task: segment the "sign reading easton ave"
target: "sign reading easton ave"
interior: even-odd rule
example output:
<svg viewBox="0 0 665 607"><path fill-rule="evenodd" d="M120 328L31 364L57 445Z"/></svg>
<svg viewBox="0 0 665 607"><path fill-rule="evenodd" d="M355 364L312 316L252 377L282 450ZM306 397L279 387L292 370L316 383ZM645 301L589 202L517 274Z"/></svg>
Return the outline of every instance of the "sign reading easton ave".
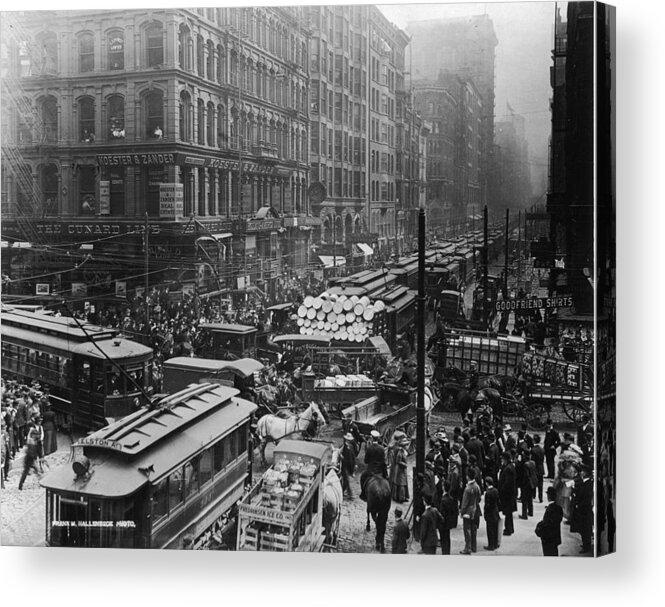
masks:
<svg viewBox="0 0 665 607"><path fill-rule="evenodd" d="M571 296L559 296L557 297L534 297L496 301L495 308L497 312L510 311L518 311L532 309L551 309L563 307L573 307L573 300Z"/></svg>
<svg viewBox="0 0 665 607"><path fill-rule="evenodd" d="M102 438L97 438L93 436L83 437L78 440L75 446L83 446L100 447L118 451L124 451L120 442L119 442Z"/></svg>

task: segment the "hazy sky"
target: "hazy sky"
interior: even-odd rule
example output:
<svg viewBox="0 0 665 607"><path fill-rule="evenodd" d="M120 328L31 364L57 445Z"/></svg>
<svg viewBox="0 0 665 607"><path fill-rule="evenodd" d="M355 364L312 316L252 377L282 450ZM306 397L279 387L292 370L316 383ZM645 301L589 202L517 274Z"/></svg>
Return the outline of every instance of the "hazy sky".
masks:
<svg viewBox="0 0 665 607"><path fill-rule="evenodd" d="M379 7L389 20L406 30L409 21L431 20L488 13L493 22L498 42L496 49L495 96L495 121L506 120L506 101L510 104L515 112L524 115L531 162L535 165L546 165L548 140L551 129L549 106L551 91L549 80L555 8L555 2L521 2L479 3L466 2L446 4L383 4Z"/></svg>

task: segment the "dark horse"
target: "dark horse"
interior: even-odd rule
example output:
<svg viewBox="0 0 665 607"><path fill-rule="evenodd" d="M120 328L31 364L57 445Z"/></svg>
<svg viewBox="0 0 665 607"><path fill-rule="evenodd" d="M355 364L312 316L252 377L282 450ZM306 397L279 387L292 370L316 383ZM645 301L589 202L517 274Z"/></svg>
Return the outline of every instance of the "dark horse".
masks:
<svg viewBox="0 0 665 607"><path fill-rule="evenodd" d="M502 407L501 394L496 388L482 388L476 393L469 390L464 386L453 382L449 382L444 385L444 391L441 401L446 402L450 397L455 405L455 409L459 412L463 421L468 418L470 421L479 405L476 397L481 394L489 403L495 417L502 418Z"/></svg>
<svg viewBox="0 0 665 607"><path fill-rule="evenodd" d="M365 493L367 497L367 518L366 531L370 532L370 514L376 526L376 550L385 553L384 539L385 535L387 520L391 505L391 488L388 479L380 475L373 475L366 481Z"/></svg>

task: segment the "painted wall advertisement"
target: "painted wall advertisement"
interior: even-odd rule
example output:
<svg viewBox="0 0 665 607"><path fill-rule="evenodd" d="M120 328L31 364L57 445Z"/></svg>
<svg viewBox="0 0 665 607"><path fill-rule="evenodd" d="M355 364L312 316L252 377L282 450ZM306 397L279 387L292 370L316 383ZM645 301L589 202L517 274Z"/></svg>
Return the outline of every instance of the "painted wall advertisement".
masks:
<svg viewBox="0 0 665 607"><path fill-rule="evenodd" d="M173 218L183 216L184 200L184 185L180 183L159 183L160 197L160 217L168 217Z"/></svg>
<svg viewBox="0 0 665 607"><path fill-rule="evenodd" d="M110 180L100 180L99 185L99 215L110 215Z"/></svg>

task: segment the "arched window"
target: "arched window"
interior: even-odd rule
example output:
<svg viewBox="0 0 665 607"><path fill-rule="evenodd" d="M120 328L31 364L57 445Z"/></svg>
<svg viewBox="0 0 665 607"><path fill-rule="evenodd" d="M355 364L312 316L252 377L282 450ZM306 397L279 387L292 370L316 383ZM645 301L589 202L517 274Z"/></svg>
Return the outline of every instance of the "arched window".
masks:
<svg viewBox="0 0 665 607"><path fill-rule="evenodd" d="M41 119L43 131L42 136L42 141L52 143L56 143L58 136L58 124L57 103L55 97L49 96L41 101Z"/></svg>
<svg viewBox="0 0 665 607"><path fill-rule="evenodd" d="M191 39L190 30L185 25L181 25L179 30L178 43L178 63L180 68L186 70L191 69L191 64L189 60L189 51Z"/></svg>
<svg viewBox="0 0 665 607"><path fill-rule="evenodd" d="M125 121L124 98L120 95L113 95L108 98L107 103L107 112L108 120L107 124L109 139L112 140L124 139L126 135L125 130Z"/></svg>
<svg viewBox="0 0 665 607"><path fill-rule="evenodd" d="M90 33L84 33L79 38L79 71L82 73L94 71L94 36Z"/></svg>
<svg viewBox="0 0 665 607"><path fill-rule="evenodd" d="M164 62L164 55L163 32L161 23L155 23L150 25L146 29L146 49L147 53L146 60L147 67L156 67L162 65Z"/></svg>
<svg viewBox="0 0 665 607"><path fill-rule="evenodd" d="M38 172L38 177L42 196L47 206L46 213L57 213L57 202L59 198L59 174L57 166L53 164L40 165Z"/></svg>
<svg viewBox="0 0 665 607"><path fill-rule="evenodd" d="M226 108L222 105L218 105L217 111L218 115L217 120L217 143L220 148L226 147L228 143L228 138L226 130L227 121L227 117Z"/></svg>
<svg viewBox="0 0 665 607"><path fill-rule="evenodd" d="M79 165L77 172L78 195L79 203L79 214L84 215L94 215L99 213L98 203L96 195L96 167L92 165Z"/></svg>
<svg viewBox="0 0 665 607"><path fill-rule="evenodd" d="M124 70L124 32L121 30L115 30L107 34L107 52L108 70Z"/></svg>
<svg viewBox="0 0 665 607"><path fill-rule="evenodd" d="M146 135L147 139L161 139L165 136L164 127L164 118L163 95L159 90L148 94L145 98L145 113Z"/></svg>
<svg viewBox="0 0 665 607"><path fill-rule="evenodd" d="M207 44L206 71L206 78L211 81L215 79L214 60L214 45L212 41L208 40Z"/></svg>
<svg viewBox="0 0 665 607"><path fill-rule="evenodd" d="M54 32L46 32L38 36L37 41L41 54L41 64L39 67L39 73L44 74L56 74L58 70L58 55L57 38Z"/></svg>
<svg viewBox="0 0 665 607"><path fill-rule="evenodd" d="M206 119L206 142L208 146L214 146L215 144L214 118L215 114L215 107L212 102L208 102L207 106Z"/></svg>
<svg viewBox="0 0 665 607"><path fill-rule="evenodd" d="M226 83L226 56L223 49L222 45L217 45L217 61L218 59L217 68L217 81L220 83Z"/></svg>
<svg viewBox="0 0 665 607"><path fill-rule="evenodd" d="M191 98L188 92L184 91L180 93L179 108L179 138L183 141L190 141L192 132L191 123L192 113L191 102Z"/></svg>
<svg viewBox="0 0 665 607"><path fill-rule="evenodd" d="M204 53L203 49L204 47L203 37L199 34L197 36L196 51L197 74L202 77L204 76Z"/></svg>
<svg viewBox="0 0 665 607"><path fill-rule="evenodd" d="M204 103L202 99L198 99L197 104L197 143L201 144L201 145L205 144L205 130Z"/></svg>
<svg viewBox="0 0 665 607"><path fill-rule="evenodd" d="M79 141L90 142L95 141L95 106L94 99L90 97L84 97L79 100L78 108L79 128Z"/></svg>

